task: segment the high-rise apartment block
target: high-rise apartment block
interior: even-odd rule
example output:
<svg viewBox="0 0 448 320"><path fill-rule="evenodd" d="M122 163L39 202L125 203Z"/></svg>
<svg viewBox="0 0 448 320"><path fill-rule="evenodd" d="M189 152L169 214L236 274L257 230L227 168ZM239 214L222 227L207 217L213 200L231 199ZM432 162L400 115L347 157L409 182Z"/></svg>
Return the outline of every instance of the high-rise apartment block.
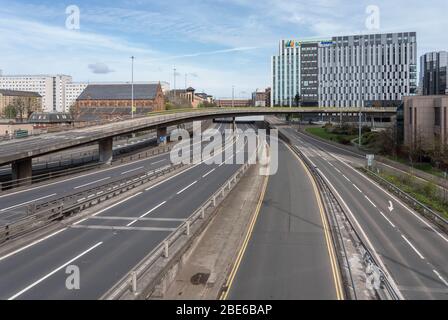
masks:
<svg viewBox="0 0 448 320"><path fill-rule="evenodd" d="M0 89L14 90L39 93L42 97L42 109L47 112L64 111L65 103L65 84L72 82L72 77L65 75L2 75L0 78Z"/></svg>

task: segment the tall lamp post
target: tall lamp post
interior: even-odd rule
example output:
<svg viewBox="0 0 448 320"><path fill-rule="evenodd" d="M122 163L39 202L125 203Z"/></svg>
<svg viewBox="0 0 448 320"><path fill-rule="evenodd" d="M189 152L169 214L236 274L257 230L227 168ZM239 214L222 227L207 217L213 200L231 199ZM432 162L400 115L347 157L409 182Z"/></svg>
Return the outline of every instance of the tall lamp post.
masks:
<svg viewBox="0 0 448 320"><path fill-rule="evenodd" d="M358 139L358 144L361 149L361 144L362 128L362 115L361 113L362 107L360 107L359 112L359 122Z"/></svg>
<svg viewBox="0 0 448 320"><path fill-rule="evenodd" d="M234 97L235 99L234 92L235 86L232 86L232 108L234 108Z"/></svg>
<svg viewBox="0 0 448 320"><path fill-rule="evenodd" d="M131 56L132 65L131 78L131 117L134 118L134 61L135 57L133 56Z"/></svg>

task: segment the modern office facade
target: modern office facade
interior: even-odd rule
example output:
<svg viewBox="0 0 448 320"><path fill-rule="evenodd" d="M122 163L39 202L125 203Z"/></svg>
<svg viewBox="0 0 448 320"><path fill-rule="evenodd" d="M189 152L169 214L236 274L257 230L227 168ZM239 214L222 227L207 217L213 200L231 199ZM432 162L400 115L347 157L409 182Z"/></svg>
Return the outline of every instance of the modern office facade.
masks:
<svg viewBox="0 0 448 320"><path fill-rule="evenodd" d="M448 52L444 51L439 52L434 52L428 53L424 55L420 58L420 86L422 95L448 95L448 83L447 79L448 63Z"/></svg>
<svg viewBox="0 0 448 320"><path fill-rule="evenodd" d="M305 106L340 107L368 107L379 103L383 105L386 102L399 102L404 96L416 94L417 88L417 41L415 32L401 33L343 36L321 40L303 41L281 40L279 47L279 55L272 57L271 65L272 75L272 83L271 106L294 106L298 104Z"/></svg>
<svg viewBox="0 0 448 320"><path fill-rule="evenodd" d="M42 109L47 112L63 111L65 104L65 84L72 81L72 77L65 75L4 75L0 77L0 89L14 90L39 93L42 97Z"/></svg>

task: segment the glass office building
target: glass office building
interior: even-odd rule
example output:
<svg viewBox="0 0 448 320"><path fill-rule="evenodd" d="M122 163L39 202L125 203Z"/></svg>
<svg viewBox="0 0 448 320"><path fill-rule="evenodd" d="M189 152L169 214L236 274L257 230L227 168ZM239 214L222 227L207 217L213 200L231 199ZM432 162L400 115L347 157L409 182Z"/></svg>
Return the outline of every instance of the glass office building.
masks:
<svg viewBox="0 0 448 320"><path fill-rule="evenodd" d="M365 107L400 102L403 96L412 95L417 92L417 43L415 31L406 33L398 33L363 35L333 37L328 39L307 41L285 40L280 41L278 56L271 57L272 83L271 106L296 106L298 95L301 106L341 107Z"/></svg>

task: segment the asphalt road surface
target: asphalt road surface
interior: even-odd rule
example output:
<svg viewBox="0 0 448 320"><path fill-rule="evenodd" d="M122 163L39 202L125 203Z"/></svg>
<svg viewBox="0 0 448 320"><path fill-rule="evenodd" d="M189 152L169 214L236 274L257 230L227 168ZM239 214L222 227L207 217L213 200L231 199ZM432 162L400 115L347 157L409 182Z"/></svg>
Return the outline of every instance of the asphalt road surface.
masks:
<svg viewBox="0 0 448 320"><path fill-rule="evenodd" d="M357 155L336 146L320 141L289 128L280 129L289 136L291 140L317 167L326 179L339 194L359 224L391 275L405 299L448 299L448 236L397 199L351 166L351 163L359 164L366 161Z"/></svg>
<svg viewBox="0 0 448 320"><path fill-rule="evenodd" d="M15 252L0 258L0 299L98 299L189 216L229 178L241 167L236 164L208 164L200 163L160 183L97 212L89 218L74 224ZM66 285L66 268L70 264L79 267L81 279L79 290L67 290ZM135 220L141 217L145 220Z"/></svg>
<svg viewBox="0 0 448 320"><path fill-rule="evenodd" d="M0 195L0 225L13 221L24 214L27 205L37 202L44 202L59 198L65 195L79 192L117 180L164 167L170 164L170 154L167 153L148 158L118 165L114 165L108 168L101 169L82 173L55 181L32 185L25 189L17 191L13 190ZM216 129L224 130L227 125L219 125Z"/></svg>
<svg viewBox="0 0 448 320"><path fill-rule="evenodd" d="M323 221L314 189L310 179L305 170L298 160L284 144L279 143L279 168L278 173L270 177L260 212L242 260L235 277L231 284L227 299L337 299L337 285L329 253L329 247L326 239Z"/></svg>

